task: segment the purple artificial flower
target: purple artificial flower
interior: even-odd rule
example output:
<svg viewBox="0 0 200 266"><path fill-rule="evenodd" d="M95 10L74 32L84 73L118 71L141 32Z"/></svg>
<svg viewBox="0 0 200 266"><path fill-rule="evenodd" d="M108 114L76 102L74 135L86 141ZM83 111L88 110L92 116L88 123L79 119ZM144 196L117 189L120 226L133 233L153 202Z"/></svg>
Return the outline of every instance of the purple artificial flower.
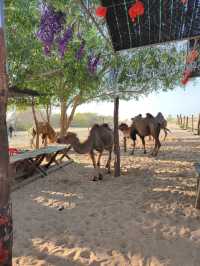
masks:
<svg viewBox="0 0 200 266"><path fill-rule="evenodd" d="M58 47L61 57L64 57L64 55L66 51L68 43L69 43L73 36L73 31L71 26L69 26L66 30L63 36L63 38L60 38L59 43L59 49Z"/></svg>
<svg viewBox="0 0 200 266"><path fill-rule="evenodd" d="M79 49L76 54L76 58L78 61L81 60L84 55L85 49L84 51L85 45L85 40L82 40L81 45Z"/></svg>
<svg viewBox="0 0 200 266"><path fill-rule="evenodd" d="M88 69L91 74L93 74L97 71L97 67L100 60L100 54L97 56L89 56L88 63Z"/></svg>
<svg viewBox="0 0 200 266"><path fill-rule="evenodd" d="M43 43L45 55L50 53L50 49L54 41L55 37L55 35L60 33L63 27L63 25L65 21L65 14L59 11L60 12L56 12L51 6L44 5L40 8L42 8L42 14L40 23L40 27L36 35L41 41Z"/></svg>

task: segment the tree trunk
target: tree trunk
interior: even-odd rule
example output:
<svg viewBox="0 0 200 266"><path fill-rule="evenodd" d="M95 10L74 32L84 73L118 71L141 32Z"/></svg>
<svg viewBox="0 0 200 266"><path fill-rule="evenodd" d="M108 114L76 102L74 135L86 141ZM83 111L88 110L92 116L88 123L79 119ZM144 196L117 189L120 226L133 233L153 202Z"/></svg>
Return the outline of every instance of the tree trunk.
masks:
<svg viewBox="0 0 200 266"><path fill-rule="evenodd" d="M67 109L67 102L63 100L61 102L61 107L60 122L60 137L64 136L66 132L66 128L67 114L66 115Z"/></svg>
<svg viewBox="0 0 200 266"><path fill-rule="evenodd" d="M10 197L10 182L8 174L8 166L9 162L8 149L8 143L7 130L6 119L7 103L8 83L6 71L6 50L5 45L3 28L1 26L1 20L0 23L0 215L1 219L0 228L0 265L5 266L12 266L12 244L13 240L12 219L12 209ZM0 21L3 11L3 7L2 9L3 1L0 4Z"/></svg>
<svg viewBox="0 0 200 266"><path fill-rule="evenodd" d="M34 99L32 99L32 111L35 124L36 130L36 146L37 150L39 147L39 135L38 122L36 114L35 107Z"/></svg>
<svg viewBox="0 0 200 266"><path fill-rule="evenodd" d="M115 155L114 170L114 176L116 177L120 176L120 154L119 137L119 132L118 127L119 120L118 122L119 108L119 97L117 96L114 101L114 151Z"/></svg>
<svg viewBox="0 0 200 266"><path fill-rule="evenodd" d="M47 121L50 125L51 123L51 118L52 110L51 103L49 104L47 104L46 109L46 113Z"/></svg>
<svg viewBox="0 0 200 266"><path fill-rule="evenodd" d="M68 130L71 124L71 123L73 120L76 109L78 106L80 102L80 97L79 95L75 97L74 100L73 105L69 118L67 120L66 127L66 131Z"/></svg>

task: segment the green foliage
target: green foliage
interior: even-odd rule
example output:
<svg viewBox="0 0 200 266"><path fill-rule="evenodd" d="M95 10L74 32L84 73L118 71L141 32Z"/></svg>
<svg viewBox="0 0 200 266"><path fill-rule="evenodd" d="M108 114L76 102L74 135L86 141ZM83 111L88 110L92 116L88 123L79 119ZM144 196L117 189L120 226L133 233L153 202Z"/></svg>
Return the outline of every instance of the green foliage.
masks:
<svg viewBox="0 0 200 266"><path fill-rule="evenodd" d="M81 103L95 99L100 100L112 100L114 94L119 94L122 99L128 100L133 97L137 99L141 95L147 95L153 91L170 90L178 85L184 68L184 62L185 48L181 46L178 50L174 45L165 45L128 51L115 55L108 43L101 35L96 28L94 24L83 11L77 1L69 0L46 0L57 9L66 12L67 16L66 25L74 25L75 37L70 43L67 52L62 60L58 54L57 48L53 47L52 52L50 57L44 56L42 45L36 37L36 33L38 29L40 21L40 1L36 0L11 0L6 2L6 30L8 53L8 67L10 83L34 89L38 91L43 95L37 99L37 105L43 105L51 103L58 106L64 99L69 105L77 94L81 96ZM98 74L93 76L88 73L87 66L87 59L91 51L96 54L101 53L101 65L98 71ZM80 45L80 41L76 36L77 32L81 32L86 42L86 53L84 58L79 62L75 60L75 54ZM115 82L111 76L112 69L117 69L119 73L117 82ZM96 1L86 1L92 11L94 8ZM100 26L106 35L105 23L98 20ZM28 103L23 98L19 103L20 106L24 106Z"/></svg>

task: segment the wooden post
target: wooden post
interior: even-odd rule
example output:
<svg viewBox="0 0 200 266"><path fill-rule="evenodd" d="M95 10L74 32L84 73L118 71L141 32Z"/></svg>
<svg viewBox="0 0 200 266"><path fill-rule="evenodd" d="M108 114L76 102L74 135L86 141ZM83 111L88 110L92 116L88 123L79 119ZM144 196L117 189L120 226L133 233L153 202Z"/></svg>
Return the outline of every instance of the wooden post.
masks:
<svg viewBox="0 0 200 266"><path fill-rule="evenodd" d="M181 113L180 116L180 127L182 127L183 121Z"/></svg>
<svg viewBox="0 0 200 266"><path fill-rule="evenodd" d="M186 120L186 129L188 129L189 125L189 119L187 115Z"/></svg>
<svg viewBox="0 0 200 266"><path fill-rule="evenodd" d="M186 117L184 115L183 120L183 129L185 129L186 123Z"/></svg>
<svg viewBox="0 0 200 266"><path fill-rule="evenodd" d="M35 124L36 134L36 149L40 148L39 147L39 133L38 122L35 109L35 102L33 97L32 99L32 112Z"/></svg>
<svg viewBox="0 0 200 266"><path fill-rule="evenodd" d="M180 125L180 122L179 115L177 115L177 124Z"/></svg>
<svg viewBox="0 0 200 266"><path fill-rule="evenodd" d="M118 122L119 116L119 96L116 96L114 102L114 151L115 155L114 170L114 176L116 177L120 176L120 154L119 137L119 132L118 127L119 120Z"/></svg>
<svg viewBox="0 0 200 266"><path fill-rule="evenodd" d="M0 215L1 219L0 228L0 265L5 266L12 266L12 244L13 240L12 219L12 206L10 198L10 183L8 171L9 160L8 147L7 127L6 120L7 105L8 83L8 79L6 71L6 52L4 36L3 23L3 15L4 1L2 0L0 2Z"/></svg>
<svg viewBox="0 0 200 266"><path fill-rule="evenodd" d="M199 113L198 123L197 130L197 134L200 135L200 115Z"/></svg>
<svg viewBox="0 0 200 266"><path fill-rule="evenodd" d="M192 132L194 132L194 115L192 115Z"/></svg>

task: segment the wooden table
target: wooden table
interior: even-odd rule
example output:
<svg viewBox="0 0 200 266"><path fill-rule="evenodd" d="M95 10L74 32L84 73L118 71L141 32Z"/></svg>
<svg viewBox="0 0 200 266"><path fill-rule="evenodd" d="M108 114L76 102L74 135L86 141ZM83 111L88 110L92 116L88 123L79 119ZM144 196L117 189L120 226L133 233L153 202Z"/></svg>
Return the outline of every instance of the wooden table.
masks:
<svg viewBox="0 0 200 266"><path fill-rule="evenodd" d="M12 169L14 169L15 173L15 177L27 177L31 175L36 171L43 176L47 176L48 172L53 163L58 168L60 168L72 162L72 160L68 155L69 149L70 151L71 146L65 147L67 146L49 146L49 147L38 149L32 151L28 151L20 154L14 155L10 157L10 165ZM64 164L62 164L62 160L67 157L67 162ZM61 154L61 156L58 161L58 156L60 156ZM46 164L44 161L47 160Z"/></svg>

